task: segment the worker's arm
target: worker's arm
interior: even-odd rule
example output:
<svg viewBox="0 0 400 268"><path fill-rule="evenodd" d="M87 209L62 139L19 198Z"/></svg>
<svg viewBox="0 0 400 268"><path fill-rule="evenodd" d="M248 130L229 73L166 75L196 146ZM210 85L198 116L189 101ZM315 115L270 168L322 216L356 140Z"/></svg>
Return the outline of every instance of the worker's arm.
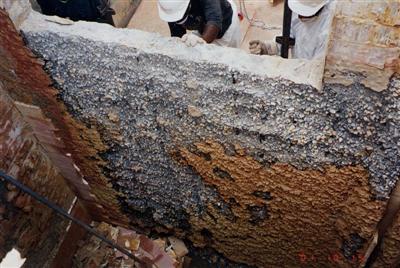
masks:
<svg viewBox="0 0 400 268"><path fill-rule="evenodd" d="M202 33L202 38L208 43L210 43L214 41L214 40L218 38L218 36L222 29L222 25L223 17L220 2L220 0L201 0L201 3L204 11L205 19L206 22L205 27Z"/></svg>
<svg viewBox="0 0 400 268"><path fill-rule="evenodd" d="M218 35L220 31L220 28L213 24L207 24L206 23L205 28L203 31L202 38L208 43L212 43L216 38L217 40Z"/></svg>
<svg viewBox="0 0 400 268"><path fill-rule="evenodd" d="M170 30L171 36L174 37L178 37L180 38L186 34L186 29L182 26L175 23L168 23Z"/></svg>
<svg viewBox="0 0 400 268"><path fill-rule="evenodd" d="M263 42L259 40L253 40L249 42L249 50L251 54L262 55L276 55L280 54L280 45L279 45L274 41L276 40L271 40L264 42Z"/></svg>

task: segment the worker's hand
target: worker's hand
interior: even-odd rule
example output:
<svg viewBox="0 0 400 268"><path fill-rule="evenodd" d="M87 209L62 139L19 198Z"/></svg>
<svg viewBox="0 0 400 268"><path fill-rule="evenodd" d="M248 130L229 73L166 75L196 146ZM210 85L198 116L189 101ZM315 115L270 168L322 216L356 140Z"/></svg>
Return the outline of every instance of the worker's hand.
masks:
<svg viewBox="0 0 400 268"><path fill-rule="evenodd" d="M251 40L249 44L249 49L251 54L261 55L265 55L267 54L267 50L266 45L265 43L259 40Z"/></svg>
<svg viewBox="0 0 400 268"><path fill-rule="evenodd" d="M187 33L189 34L185 34L181 39L183 43L184 42L188 47L193 47L197 45L198 44L204 44L207 42L200 37L194 34L190 33Z"/></svg>
<svg viewBox="0 0 400 268"><path fill-rule="evenodd" d="M259 40L254 40L249 42L249 49L251 54L262 55L277 55L278 53L278 48L276 42L272 40L265 42L263 42Z"/></svg>

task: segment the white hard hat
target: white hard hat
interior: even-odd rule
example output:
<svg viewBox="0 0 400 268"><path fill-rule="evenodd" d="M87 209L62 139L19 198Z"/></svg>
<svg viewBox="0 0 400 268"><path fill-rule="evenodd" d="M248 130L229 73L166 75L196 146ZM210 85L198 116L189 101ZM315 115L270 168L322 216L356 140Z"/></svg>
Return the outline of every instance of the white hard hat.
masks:
<svg viewBox="0 0 400 268"><path fill-rule="evenodd" d="M291 10L299 15L307 17L316 14L324 5L328 3L329 0L288 0L288 5Z"/></svg>
<svg viewBox="0 0 400 268"><path fill-rule="evenodd" d="M170 22L175 22L181 20L185 14L190 2L190 0L158 0L158 9L160 18L165 21Z"/></svg>

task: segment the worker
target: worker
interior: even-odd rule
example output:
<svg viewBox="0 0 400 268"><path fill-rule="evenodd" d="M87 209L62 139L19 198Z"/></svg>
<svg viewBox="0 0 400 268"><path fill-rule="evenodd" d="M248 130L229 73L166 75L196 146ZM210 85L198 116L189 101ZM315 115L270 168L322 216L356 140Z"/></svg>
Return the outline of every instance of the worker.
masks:
<svg viewBox="0 0 400 268"><path fill-rule="evenodd" d="M240 43L240 25L236 6L233 1L229 0L158 0L158 8L160 18L168 23L171 32L171 36L180 38L187 46L195 46L204 43L211 43L222 46L235 47L239 47ZM187 32L188 30L193 32Z"/></svg>
<svg viewBox="0 0 400 268"><path fill-rule="evenodd" d="M333 14L333 10L334 0L288 0L288 7L296 14L292 14L291 31L291 35L295 40L295 44L292 50L292 58L313 59L325 56ZM249 49L252 54L267 55L280 55L280 45L273 40L265 42L258 40L254 40L249 42Z"/></svg>
<svg viewBox="0 0 400 268"><path fill-rule="evenodd" d="M81 20L100 22L103 23L107 23L114 26L114 22L112 16L116 13L110 6L109 0L37 0L43 14L52 16L53 15L60 16L58 17L68 18L74 21Z"/></svg>

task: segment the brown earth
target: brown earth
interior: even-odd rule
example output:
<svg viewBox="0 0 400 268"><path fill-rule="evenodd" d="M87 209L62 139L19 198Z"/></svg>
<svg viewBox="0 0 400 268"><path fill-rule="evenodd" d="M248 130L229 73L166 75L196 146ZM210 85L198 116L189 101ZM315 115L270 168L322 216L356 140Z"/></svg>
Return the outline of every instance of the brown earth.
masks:
<svg viewBox="0 0 400 268"><path fill-rule="evenodd" d="M361 166L350 166L339 168L332 166L326 166L318 170L309 169L299 170L287 164L277 163L268 168L264 167L247 154L242 148L236 147L236 155L228 155L222 145L212 141L196 144L196 154L183 147L179 152L185 164L192 166L201 176L207 184L215 188L229 207L230 212L224 215L220 212L222 204L208 204L207 212L198 218L192 216L191 223L194 229L193 241L199 246L210 244L226 256L231 256L234 260L264 267L297 267L301 265L319 267L324 266L333 267L339 265L343 267L356 265L362 258L362 246L347 261L343 257L341 248L345 240L349 240L350 234L356 234L368 240L381 216L385 203L373 199L369 188L367 172ZM199 233L208 234L202 237Z"/></svg>

